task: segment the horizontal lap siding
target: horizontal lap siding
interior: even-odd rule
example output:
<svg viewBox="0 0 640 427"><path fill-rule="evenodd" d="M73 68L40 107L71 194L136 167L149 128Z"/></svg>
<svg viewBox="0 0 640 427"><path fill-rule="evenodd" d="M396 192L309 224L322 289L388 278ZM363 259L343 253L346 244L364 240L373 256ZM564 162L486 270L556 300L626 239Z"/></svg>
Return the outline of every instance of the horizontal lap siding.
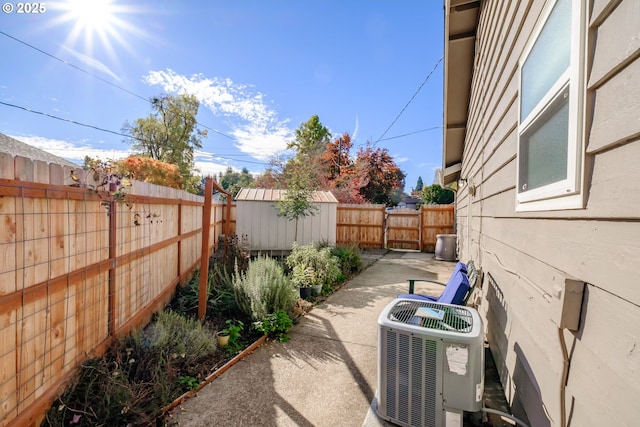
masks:
<svg viewBox="0 0 640 427"><path fill-rule="evenodd" d="M522 1L516 2L483 1L479 23L475 65L461 176L470 180L458 190L456 218L461 259L473 259L497 284L491 285L485 274L481 311L488 326L488 335L508 398L516 411L529 418L532 425L558 425L560 378L562 359L554 318L560 309L554 289L563 287L565 278L576 278L587 283L580 329L577 333L564 333L573 352L567 391L567 411L573 399L573 425L631 425L637 420L631 419L634 396L640 395L640 388L636 380L640 367L640 334L635 326L640 320L640 289L628 278L636 276L637 260L640 255L640 181L635 179L640 151L640 59L640 3L633 1L595 1L588 8L595 16L589 17L591 62L588 68L586 173L585 186L587 194L585 209L543 212L515 212L515 191L517 158L518 60L544 5L543 1ZM468 192L472 184L475 188L475 197Z"/></svg>

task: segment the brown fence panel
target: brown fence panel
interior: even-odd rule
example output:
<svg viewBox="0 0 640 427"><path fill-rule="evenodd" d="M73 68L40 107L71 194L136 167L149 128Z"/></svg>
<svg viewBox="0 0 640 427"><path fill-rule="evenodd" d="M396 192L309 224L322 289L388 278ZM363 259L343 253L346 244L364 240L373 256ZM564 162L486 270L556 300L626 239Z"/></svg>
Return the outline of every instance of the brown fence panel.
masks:
<svg viewBox="0 0 640 427"><path fill-rule="evenodd" d="M336 243L340 245L353 244L357 245L361 248L384 248L384 235L385 205L369 205L339 204L337 208L336 233Z"/></svg>
<svg viewBox="0 0 640 427"><path fill-rule="evenodd" d="M386 247L390 249L401 249L420 250L420 221L421 219L419 210L406 208L401 208L392 210L387 213L386 242Z"/></svg>
<svg viewBox="0 0 640 427"><path fill-rule="evenodd" d="M421 221L421 243L423 252L431 252L435 251L435 247L438 234L450 234L454 233L454 204L448 205L423 205L420 211Z"/></svg>
<svg viewBox="0 0 640 427"><path fill-rule="evenodd" d="M0 425L39 425L45 411L63 383L87 355L99 355L104 352L114 336L128 332L131 327L144 325L155 311L162 309L172 296L177 284L186 280L199 263L201 249L203 197L172 189L136 182L128 192L127 203L112 203L108 211L104 205L112 200L109 192L97 193L85 187L77 187L76 179L71 179L71 169L0 153ZM220 203L213 204L211 248L223 230L226 218ZM88 178L83 170L76 170L73 176L86 186ZM230 216L236 217L233 205Z"/></svg>

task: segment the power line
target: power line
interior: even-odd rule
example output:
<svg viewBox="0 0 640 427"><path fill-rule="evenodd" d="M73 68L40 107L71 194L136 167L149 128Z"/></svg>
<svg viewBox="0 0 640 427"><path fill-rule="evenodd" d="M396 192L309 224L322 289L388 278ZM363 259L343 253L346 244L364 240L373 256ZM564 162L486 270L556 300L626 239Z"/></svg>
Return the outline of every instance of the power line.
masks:
<svg viewBox="0 0 640 427"><path fill-rule="evenodd" d="M391 128L397 121L404 112L420 91L427 82L438 66L443 60L442 56L437 62L433 68L428 74L424 80L420 85L416 91L391 123L386 129L383 133L372 145L373 146L380 142Z"/></svg>
<svg viewBox="0 0 640 427"><path fill-rule="evenodd" d="M121 90L131 95L141 99L149 103L148 99L101 77L73 64L56 56L34 46L24 41L10 35L0 30L0 34L39 52L49 57L75 69L120 90Z"/></svg>
<svg viewBox="0 0 640 427"><path fill-rule="evenodd" d="M54 119L97 130L104 132L110 133L116 135L130 138L137 139L131 135L123 134L123 133L106 129L93 125L83 123L70 119L60 117L47 113L34 110L21 106L13 104L0 101L0 104L11 107L23 110L30 113L40 115Z"/></svg>
<svg viewBox="0 0 640 427"><path fill-rule="evenodd" d="M5 32L0 30L0 34L1 34L36 51L73 68L78 71L79 71L113 87L153 105L153 103L148 99L132 91L114 83L88 71L78 66L56 56L15 37L10 35ZM197 122L196 124L204 128L229 139L234 140L236 139L222 132Z"/></svg>
<svg viewBox="0 0 640 427"><path fill-rule="evenodd" d="M64 118L47 113L30 109L29 108L9 103L0 101L0 104L25 111L30 113L39 115L53 119L96 130L144 142L150 142L150 141L139 138L132 135L119 132L93 125L80 122L70 119ZM235 159L218 155L211 153L200 151L197 152L199 153L222 159L236 161L242 163L259 164L263 165L266 163L262 162Z"/></svg>
<svg viewBox="0 0 640 427"><path fill-rule="evenodd" d="M380 139L376 142L384 141L393 140L391 139L396 139L424 132L437 129L442 129L442 126L436 126L432 127L407 133L400 135L395 136L382 139Z"/></svg>
<svg viewBox="0 0 640 427"><path fill-rule="evenodd" d="M380 139L375 143L379 142L402 138L416 134L443 128L443 126L434 126L429 128L428 128L410 132L403 134L385 138L384 139ZM368 145L374 146L371 144L368 141L366 142L353 145L353 147L362 147Z"/></svg>

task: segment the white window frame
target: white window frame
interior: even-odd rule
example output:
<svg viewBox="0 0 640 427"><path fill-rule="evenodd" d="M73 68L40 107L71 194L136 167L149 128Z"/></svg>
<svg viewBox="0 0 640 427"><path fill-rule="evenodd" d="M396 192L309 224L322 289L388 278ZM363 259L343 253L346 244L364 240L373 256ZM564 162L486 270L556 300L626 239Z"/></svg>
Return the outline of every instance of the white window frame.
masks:
<svg viewBox="0 0 640 427"><path fill-rule="evenodd" d="M585 23L586 9L583 1L571 1L572 5L571 19L570 66L553 85L549 91L521 122L521 102L518 102L518 128L516 190L516 211L532 211L577 209L584 208L583 182L584 178L584 142L585 110L584 106L585 92L585 68L586 55L585 51L586 27ZM567 178L532 190L520 192L520 162L524 153L521 153L521 137L531 125L546 115L548 108L558 104L551 103L564 89L568 85L569 95L569 131L567 137ZM552 0L547 3L519 61L518 79L520 94L522 93L522 69L542 31L557 0Z"/></svg>

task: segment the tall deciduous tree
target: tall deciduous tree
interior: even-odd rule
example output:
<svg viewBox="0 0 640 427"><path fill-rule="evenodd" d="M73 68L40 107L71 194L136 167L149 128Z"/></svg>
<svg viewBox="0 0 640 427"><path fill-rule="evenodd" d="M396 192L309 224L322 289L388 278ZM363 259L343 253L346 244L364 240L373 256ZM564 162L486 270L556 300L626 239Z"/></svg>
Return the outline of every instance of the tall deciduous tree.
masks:
<svg viewBox="0 0 640 427"><path fill-rule="evenodd" d="M199 107L199 102L195 96L187 94L181 94L176 96L168 95L152 98L153 113L147 117L137 119L132 123L125 122L123 130L131 136L128 141L132 144L132 148L135 153L168 163L175 164L183 178L183 188L192 192L197 192L198 179L194 176L194 150L202 147L201 139L207 136L206 130L198 130L196 118Z"/></svg>
<svg viewBox="0 0 640 427"><path fill-rule="evenodd" d="M395 163L387 149L379 148L375 149L369 145L360 149L357 155L356 164L358 168L366 178L366 184L359 190L363 197L370 203L384 204L390 206L397 204L403 192L405 175Z"/></svg>
<svg viewBox="0 0 640 427"><path fill-rule="evenodd" d="M319 161L322 167L322 172L326 180L334 180L341 176L343 172L348 173L353 162L350 157L350 152L352 144L350 135L348 133L344 133L334 141L327 143L324 152L321 153L319 157Z"/></svg>

